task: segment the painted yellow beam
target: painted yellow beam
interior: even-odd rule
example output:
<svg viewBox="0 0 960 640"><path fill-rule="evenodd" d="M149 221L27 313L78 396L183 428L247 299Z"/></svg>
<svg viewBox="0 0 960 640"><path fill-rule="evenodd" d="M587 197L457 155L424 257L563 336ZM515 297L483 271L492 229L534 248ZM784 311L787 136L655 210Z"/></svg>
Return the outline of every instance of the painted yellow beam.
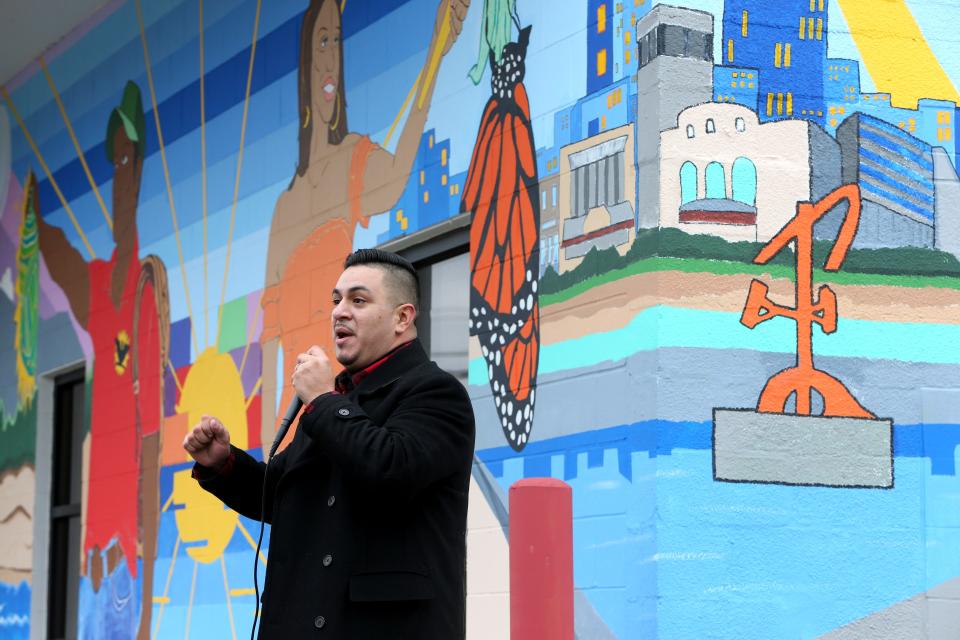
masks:
<svg viewBox="0 0 960 640"><path fill-rule="evenodd" d="M916 109L918 98L942 99L960 102L960 94L932 51L915 19L903 0L838 0L862 59L875 83L878 91L890 93L893 106Z"/></svg>

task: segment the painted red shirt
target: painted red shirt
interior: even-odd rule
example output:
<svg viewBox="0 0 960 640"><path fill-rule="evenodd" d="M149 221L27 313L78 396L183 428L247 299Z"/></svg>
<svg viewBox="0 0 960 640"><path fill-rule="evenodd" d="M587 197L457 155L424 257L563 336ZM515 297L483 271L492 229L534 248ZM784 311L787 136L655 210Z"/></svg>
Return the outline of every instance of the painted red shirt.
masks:
<svg viewBox="0 0 960 640"><path fill-rule="evenodd" d="M84 553L95 546L104 550L115 540L121 547L131 574L136 576L140 476L143 468L141 457L142 437L158 431L162 414L159 322L152 283L145 286L140 299L139 330L134 325L135 290L142 269L134 245L118 306L114 306L111 294L113 270L117 262L116 250L109 261L97 260L90 262L88 268L90 291L89 314L87 326L93 345L93 379L91 417L90 474L87 502L87 523ZM138 360L139 389L135 388L133 373L135 346Z"/></svg>

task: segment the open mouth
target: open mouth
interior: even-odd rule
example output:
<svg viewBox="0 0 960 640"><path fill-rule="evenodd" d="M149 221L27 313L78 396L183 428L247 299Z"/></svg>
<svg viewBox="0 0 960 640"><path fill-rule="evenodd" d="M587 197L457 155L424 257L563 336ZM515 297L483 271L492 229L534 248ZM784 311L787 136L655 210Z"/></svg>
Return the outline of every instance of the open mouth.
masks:
<svg viewBox="0 0 960 640"><path fill-rule="evenodd" d="M329 101L335 97L336 86L333 82L333 79L328 77L325 81L322 87L323 94L325 99Z"/></svg>
<svg viewBox="0 0 960 640"><path fill-rule="evenodd" d="M356 336L353 332L348 329L344 327L338 327L334 329L335 343L338 347L343 345L349 340Z"/></svg>

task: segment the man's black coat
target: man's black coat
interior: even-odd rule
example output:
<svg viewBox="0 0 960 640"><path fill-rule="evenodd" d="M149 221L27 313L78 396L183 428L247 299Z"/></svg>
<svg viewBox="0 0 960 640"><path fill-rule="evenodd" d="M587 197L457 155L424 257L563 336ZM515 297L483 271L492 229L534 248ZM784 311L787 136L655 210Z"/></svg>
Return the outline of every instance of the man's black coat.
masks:
<svg viewBox="0 0 960 640"><path fill-rule="evenodd" d="M266 522L272 523L259 638L290 640L301 638L459 640L465 636L465 548L467 501L474 442L474 416L466 391L456 379L430 362L418 340L399 350L367 376L348 395L324 394L308 405L291 444L270 462L266 488ZM232 470L217 475L201 467L196 471L202 487L243 515L259 521L265 465L235 447Z"/></svg>

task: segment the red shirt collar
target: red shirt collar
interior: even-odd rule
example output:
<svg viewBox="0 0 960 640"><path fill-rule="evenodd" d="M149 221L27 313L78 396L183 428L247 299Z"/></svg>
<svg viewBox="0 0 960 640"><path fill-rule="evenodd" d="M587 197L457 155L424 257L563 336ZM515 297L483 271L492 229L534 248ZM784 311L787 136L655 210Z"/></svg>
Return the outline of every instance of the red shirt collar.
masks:
<svg viewBox="0 0 960 640"><path fill-rule="evenodd" d="M398 352L413 343L415 340L411 340L398 346L390 351L385 355L358 372L351 374L346 370L342 371L335 379L335 392L341 394L346 394L350 391L358 386L365 378L391 358Z"/></svg>

